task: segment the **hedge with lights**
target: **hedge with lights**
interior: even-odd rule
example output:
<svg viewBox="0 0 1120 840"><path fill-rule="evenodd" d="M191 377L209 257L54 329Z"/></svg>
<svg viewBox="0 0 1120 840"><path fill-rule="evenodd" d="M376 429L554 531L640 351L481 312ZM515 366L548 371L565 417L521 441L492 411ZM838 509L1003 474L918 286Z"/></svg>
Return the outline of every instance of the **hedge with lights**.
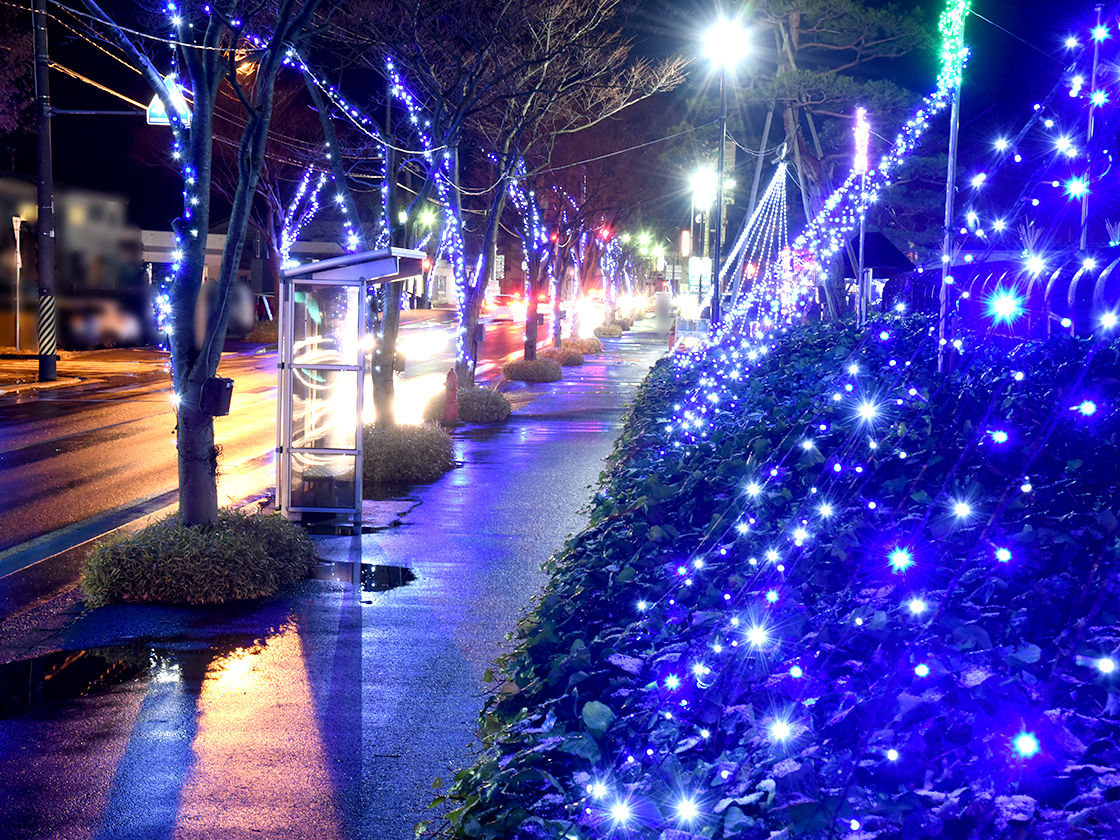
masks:
<svg viewBox="0 0 1120 840"><path fill-rule="evenodd" d="M1115 837L1120 829L1120 676L1114 672L1120 633L1118 558L1120 344L1056 338L1021 345L977 343L948 378L936 372L935 322L914 316L873 322L867 331L835 324L797 327L763 347L736 339L658 364L643 385L592 506L591 523L548 564L551 581L535 610L518 625L516 648L498 663L498 685L482 717L483 756L441 798L453 837L589 838L606 837L718 838L824 837Z"/></svg>

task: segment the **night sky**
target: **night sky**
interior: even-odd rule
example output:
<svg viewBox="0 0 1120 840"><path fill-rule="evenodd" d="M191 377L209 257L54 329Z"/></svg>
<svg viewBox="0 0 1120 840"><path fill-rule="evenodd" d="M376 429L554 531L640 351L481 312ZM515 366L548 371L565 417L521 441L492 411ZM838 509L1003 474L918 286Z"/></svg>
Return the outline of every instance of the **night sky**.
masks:
<svg viewBox="0 0 1120 840"><path fill-rule="evenodd" d="M972 48L962 102L962 161L970 161L974 146L1027 118L1032 103L1045 95L1057 80L1066 59L1061 43L1072 32L1092 24L1093 8L1089 1L1064 4L1005 0L978 0L965 37ZM159 160L158 146L168 130L147 126L138 117L60 116L54 120L55 170L58 182L128 195L133 220L145 227L166 228L177 211L179 187L175 171ZM704 26L718 14L711 0L678 3L667 0L646 0L631 8L626 20L639 54L652 57L677 52L697 54ZM152 96L139 76L120 66L57 25L51 25L52 58L106 84L144 103ZM119 110L126 104L57 72L52 75L52 93L56 107ZM917 55L882 65L881 73L922 94L932 89L937 56ZM941 3L917 3L934 30ZM689 84L705 84L705 64L698 61ZM30 175L33 159L25 155L16 161L16 169Z"/></svg>

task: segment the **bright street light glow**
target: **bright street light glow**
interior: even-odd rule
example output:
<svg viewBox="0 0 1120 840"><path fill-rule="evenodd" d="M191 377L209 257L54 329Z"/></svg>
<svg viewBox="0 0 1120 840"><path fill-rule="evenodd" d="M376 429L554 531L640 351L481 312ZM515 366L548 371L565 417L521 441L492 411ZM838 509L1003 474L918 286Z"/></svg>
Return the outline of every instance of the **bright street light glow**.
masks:
<svg viewBox="0 0 1120 840"><path fill-rule="evenodd" d="M1098 660L1097 667L1100 672L1105 674L1109 674L1114 672L1116 668L1116 662L1108 657Z"/></svg>
<svg viewBox="0 0 1120 840"><path fill-rule="evenodd" d="M617 823L623 824L629 821L631 814L629 806L624 802L619 801L612 806L610 811L612 819Z"/></svg>
<svg viewBox="0 0 1120 840"><path fill-rule="evenodd" d="M960 518L966 518L970 516L972 512L969 504L962 501L954 502L953 511L956 516Z"/></svg>
<svg viewBox="0 0 1120 840"><path fill-rule="evenodd" d="M706 55L716 68L727 68L735 66L749 51L748 33L739 20L720 19L706 34L704 41Z"/></svg>
<svg viewBox="0 0 1120 840"><path fill-rule="evenodd" d="M767 634L766 629L760 626L753 626L747 630L747 639L749 643L756 647L760 647L766 643L767 639Z"/></svg>

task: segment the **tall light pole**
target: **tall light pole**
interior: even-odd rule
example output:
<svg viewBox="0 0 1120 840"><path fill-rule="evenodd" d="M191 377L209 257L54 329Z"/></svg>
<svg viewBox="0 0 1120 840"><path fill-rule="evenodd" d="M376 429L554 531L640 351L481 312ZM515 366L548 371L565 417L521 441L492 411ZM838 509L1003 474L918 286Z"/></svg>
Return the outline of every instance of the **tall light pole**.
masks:
<svg viewBox="0 0 1120 840"><path fill-rule="evenodd" d="M1096 108L1103 103L1102 94L1097 88L1097 79L1099 64L1099 54L1101 41L1108 36L1108 28L1102 26L1101 17L1103 8L1101 4L1096 4L1096 25L1092 31L1094 47L1090 86L1090 105L1089 109L1086 139L1087 156L1094 132L1094 118ZM1081 250L1085 250L1087 245L1089 202L1089 190L1086 189L1081 200L1081 224L1079 246ZM1091 184L1091 173L1087 160L1086 166L1085 185Z"/></svg>
<svg viewBox="0 0 1120 840"><path fill-rule="evenodd" d="M716 187L714 180L715 176L710 169L703 168L694 173L691 180L692 200L692 223L696 225L698 216L697 210L702 209L703 216L698 239L699 245L694 250L702 260L708 257L708 238L707 234L711 203L714 199L714 191ZM697 279L697 303L703 305L703 262Z"/></svg>
<svg viewBox="0 0 1120 840"><path fill-rule="evenodd" d="M712 325L719 323L721 298L720 277L725 147L727 109L726 104L726 73L728 66L733 66L745 55L747 34L738 21L720 20L708 33L706 40L706 49L708 56L720 69L719 83L720 103L718 159L717 165L714 228L715 236L711 287L712 297L710 316Z"/></svg>
<svg viewBox="0 0 1120 840"><path fill-rule="evenodd" d="M868 152L870 133L870 127L866 117L866 109L859 107L857 111L855 131L855 148L854 171L860 175L859 232L857 278L857 320L862 327L868 319L870 288L865 278L864 255L867 202L866 181L868 166Z"/></svg>

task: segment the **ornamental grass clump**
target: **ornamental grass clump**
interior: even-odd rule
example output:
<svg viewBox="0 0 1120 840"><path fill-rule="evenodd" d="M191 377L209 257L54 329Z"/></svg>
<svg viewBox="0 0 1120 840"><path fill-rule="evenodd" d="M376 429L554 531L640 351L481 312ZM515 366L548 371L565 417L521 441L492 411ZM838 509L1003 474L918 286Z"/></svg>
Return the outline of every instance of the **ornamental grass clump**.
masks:
<svg viewBox="0 0 1120 840"><path fill-rule="evenodd" d="M398 425L380 428L369 425L364 427L363 450L363 482L368 486L431 483L455 466L454 448L451 435L428 422L417 425Z"/></svg>
<svg viewBox="0 0 1120 840"><path fill-rule="evenodd" d="M459 420L469 423L500 423L508 419L512 411L510 401L502 394L491 388L479 387L460 387L457 392L457 415ZM432 397L425 406L423 416L425 420L437 422L443 419L447 392L441 391Z"/></svg>
<svg viewBox="0 0 1120 840"><path fill-rule="evenodd" d="M562 339L561 346L565 348L569 347L576 350L585 356L597 354L601 353L603 349L602 344L598 338L591 337L587 338L579 338L570 337Z"/></svg>
<svg viewBox="0 0 1120 840"><path fill-rule="evenodd" d="M617 338L621 337L623 330L618 324L604 324L594 328L594 335L598 338Z"/></svg>
<svg viewBox="0 0 1120 840"><path fill-rule="evenodd" d="M742 333L659 362L641 387L590 509L590 524L550 562L547 589L517 631L517 646L500 660L499 685L480 719L486 752L452 784L449 836L563 838L704 836L714 840L983 838L987 840L1105 840L1120 836L1120 427L1120 340L1052 338L1024 343L967 333L954 373L937 371L937 319L880 317L861 329L850 323L804 324L768 335L764 354Z"/></svg>
<svg viewBox="0 0 1120 840"><path fill-rule="evenodd" d="M223 509L215 525L183 526L174 513L132 534L114 536L94 547L83 568L79 585L88 607L99 607L116 602L157 602L173 604L215 604L269 596L308 575L316 559L314 546L302 528L278 514L247 514Z"/></svg>
<svg viewBox="0 0 1120 840"><path fill-rule="evenodd" d="M508 380L536 383L545 383L557 381L563 377L560 364L552 359L539 357L534 360L519 359L506 363L502 369L503 376Z"/></svg>
<svg viewBox="0 0 1120 840"><path fill-rule="evenodd" d="M566 347L562 346L561 348L548 348L538 351L538 358L544 358L551 359L557 362L562 366L579 366L584 364L584 354L573 347Z"/></svg>
<svg viewBox="0 0 1120 840"><path fill-rule="evenodd" d="M279 323L277 319L257 321L245 341L249 342L267 344L276 344L278 341L278 331Z"/></svg>

